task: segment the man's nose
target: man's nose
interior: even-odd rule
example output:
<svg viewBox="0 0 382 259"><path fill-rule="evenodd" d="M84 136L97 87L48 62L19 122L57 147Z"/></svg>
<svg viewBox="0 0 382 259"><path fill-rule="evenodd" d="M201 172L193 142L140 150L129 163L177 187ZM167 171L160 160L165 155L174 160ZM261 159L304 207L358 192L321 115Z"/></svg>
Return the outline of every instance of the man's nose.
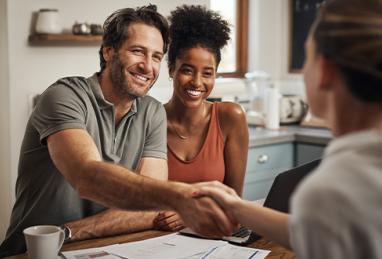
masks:
<svg viewBox="0 0 382 259"><path fill-rule="evenodd" d="M146 57L144 58L143 58L139 64L139 68L143 71L142 72L146 73L150 73L152 71L153 67L153 62L151 58L150 57Z"/></svg>

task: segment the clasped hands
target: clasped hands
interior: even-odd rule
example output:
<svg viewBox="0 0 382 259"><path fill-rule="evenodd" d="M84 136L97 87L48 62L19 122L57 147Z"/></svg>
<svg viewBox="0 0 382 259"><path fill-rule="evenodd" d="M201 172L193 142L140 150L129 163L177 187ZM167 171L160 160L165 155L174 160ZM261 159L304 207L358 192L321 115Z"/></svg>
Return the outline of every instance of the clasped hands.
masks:
<svg viewBox="0 0 382 259"><path fill-rule="evenodd" d="M178 231L186 226L189 227L196 232L207 237L216 237L229 236L237 229L239 225L235 217L233 207L242 200L241 199L234 190L219 182L216 181L212 182L205 182L194 184L186 191L189 197L185 200L178 203L175 211L167 211L159 212L153 222L154 228L159 230L172 231Z"/></svg>

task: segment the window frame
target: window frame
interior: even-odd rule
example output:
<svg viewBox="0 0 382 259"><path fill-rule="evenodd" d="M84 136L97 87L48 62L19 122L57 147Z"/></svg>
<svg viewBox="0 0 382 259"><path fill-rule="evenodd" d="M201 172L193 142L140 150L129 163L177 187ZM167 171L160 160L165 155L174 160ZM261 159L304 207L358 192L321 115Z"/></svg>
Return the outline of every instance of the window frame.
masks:
<svg viewBox="0 0 382 259"><path fill-rule="evenodd" d="M248 15L249 7L249 0L236 0L237 13L236 14L236 28L234 28L236 31L236 40L237 44L236 49L236 69L234 72L222 73L218 73L217 76L218 77L243 78L245 73L247 72L248 66L248 27L249 19Z"/></svg>

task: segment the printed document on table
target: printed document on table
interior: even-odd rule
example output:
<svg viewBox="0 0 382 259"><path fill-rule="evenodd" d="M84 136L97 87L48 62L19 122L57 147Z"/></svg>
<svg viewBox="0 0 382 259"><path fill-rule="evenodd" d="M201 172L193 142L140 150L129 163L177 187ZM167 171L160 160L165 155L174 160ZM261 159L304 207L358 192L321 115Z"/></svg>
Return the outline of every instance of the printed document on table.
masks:
<svg viewBox="0 0 382 259"><path fill-rule="evenodd" d="M113 255L106 251L106 249L116 247L120 245L118 244L114 245L113 245L95 248L85 249L70 251L62 252L63 258L70 259L95 259L93 258L102 259L119 259L122 257L114 255Z"/></svg>
<svg viewBox="0 0 382 259"><path fill-rule="evenodd" d="M233 258L238 259L242 258L243 259L263 259L271 252L268 250L257 249L244 247L235 246L230 244L226 244L226 245L214 248L207 252L202 256L199 258L208 259L229 259Z"/></svg>
<svg viewBox="0 0 382 259"><path fill-rule="evenodd" d="M271 252L266 250L242 247L232 245L225 241L198 238L186 236L175 233L176 234L172 234L146 240L128 243L104 249L111 254L117 255L123 258L136 259L147 259L151 258L160 259L210 259L225 258L262 259Z"/></svg>
<svg viewBox="0 0 382 259"><path fill-rule="evenodd" d="M151 258L162 259L200 258L207 252L215 247L219 247L227 244L227 242L219 240L215 240L196 238L186 236L175 233L155 238L148 239L146 240L121 244L118 246L104 250L112 254L131 259L146 259Z"/></svg>

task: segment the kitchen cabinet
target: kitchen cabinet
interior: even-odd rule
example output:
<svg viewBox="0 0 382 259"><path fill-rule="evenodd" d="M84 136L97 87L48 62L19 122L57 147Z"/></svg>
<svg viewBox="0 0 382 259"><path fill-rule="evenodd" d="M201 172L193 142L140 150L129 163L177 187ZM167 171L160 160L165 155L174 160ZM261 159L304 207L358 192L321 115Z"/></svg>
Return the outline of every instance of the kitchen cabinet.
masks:
<svg viewBox="0 0 382 259"><path fill-rule="evenodd" d="M252 147L249 148L248 156L247 167L244 183L243 197L248 200L255 200L265 198L272 184L275 177L280 173L293 167L294 163L294 146L293 142L286 142L288 143L283 143L268 145Z"/></svg>
<svg viewBox="0 0 382 259"><path fill-rule="evenodd" d="M249 200L261 199L266 197L276 176L280 173L305 163L322 157L324 149L332 138L332 134L329 130L325 129L310 128L294 126L284 127L277 131L269 130L259 127L249 127L249 148L246 175L244 180L243 197Z"/></svg>
<svg viewBox="0 0 382 259"><path fill-rule="evenodd" d="M292 168L320 158L322 158L324 150L326 146L317 144L303 143L293 141L293 142L280 143L276 144L258 146L249 148L246 175L245 174L243 196L246 200L255 200L262 199L266 197L275 178L278 174Z"/></svg>
<svg viewBox="0 0 382 259"><path fill-rule="evenodd" d="M297 142L295 148L295 166L298 166L316 159L322 158L324 152L325 146L325 145L302 143Z"/></svg>

